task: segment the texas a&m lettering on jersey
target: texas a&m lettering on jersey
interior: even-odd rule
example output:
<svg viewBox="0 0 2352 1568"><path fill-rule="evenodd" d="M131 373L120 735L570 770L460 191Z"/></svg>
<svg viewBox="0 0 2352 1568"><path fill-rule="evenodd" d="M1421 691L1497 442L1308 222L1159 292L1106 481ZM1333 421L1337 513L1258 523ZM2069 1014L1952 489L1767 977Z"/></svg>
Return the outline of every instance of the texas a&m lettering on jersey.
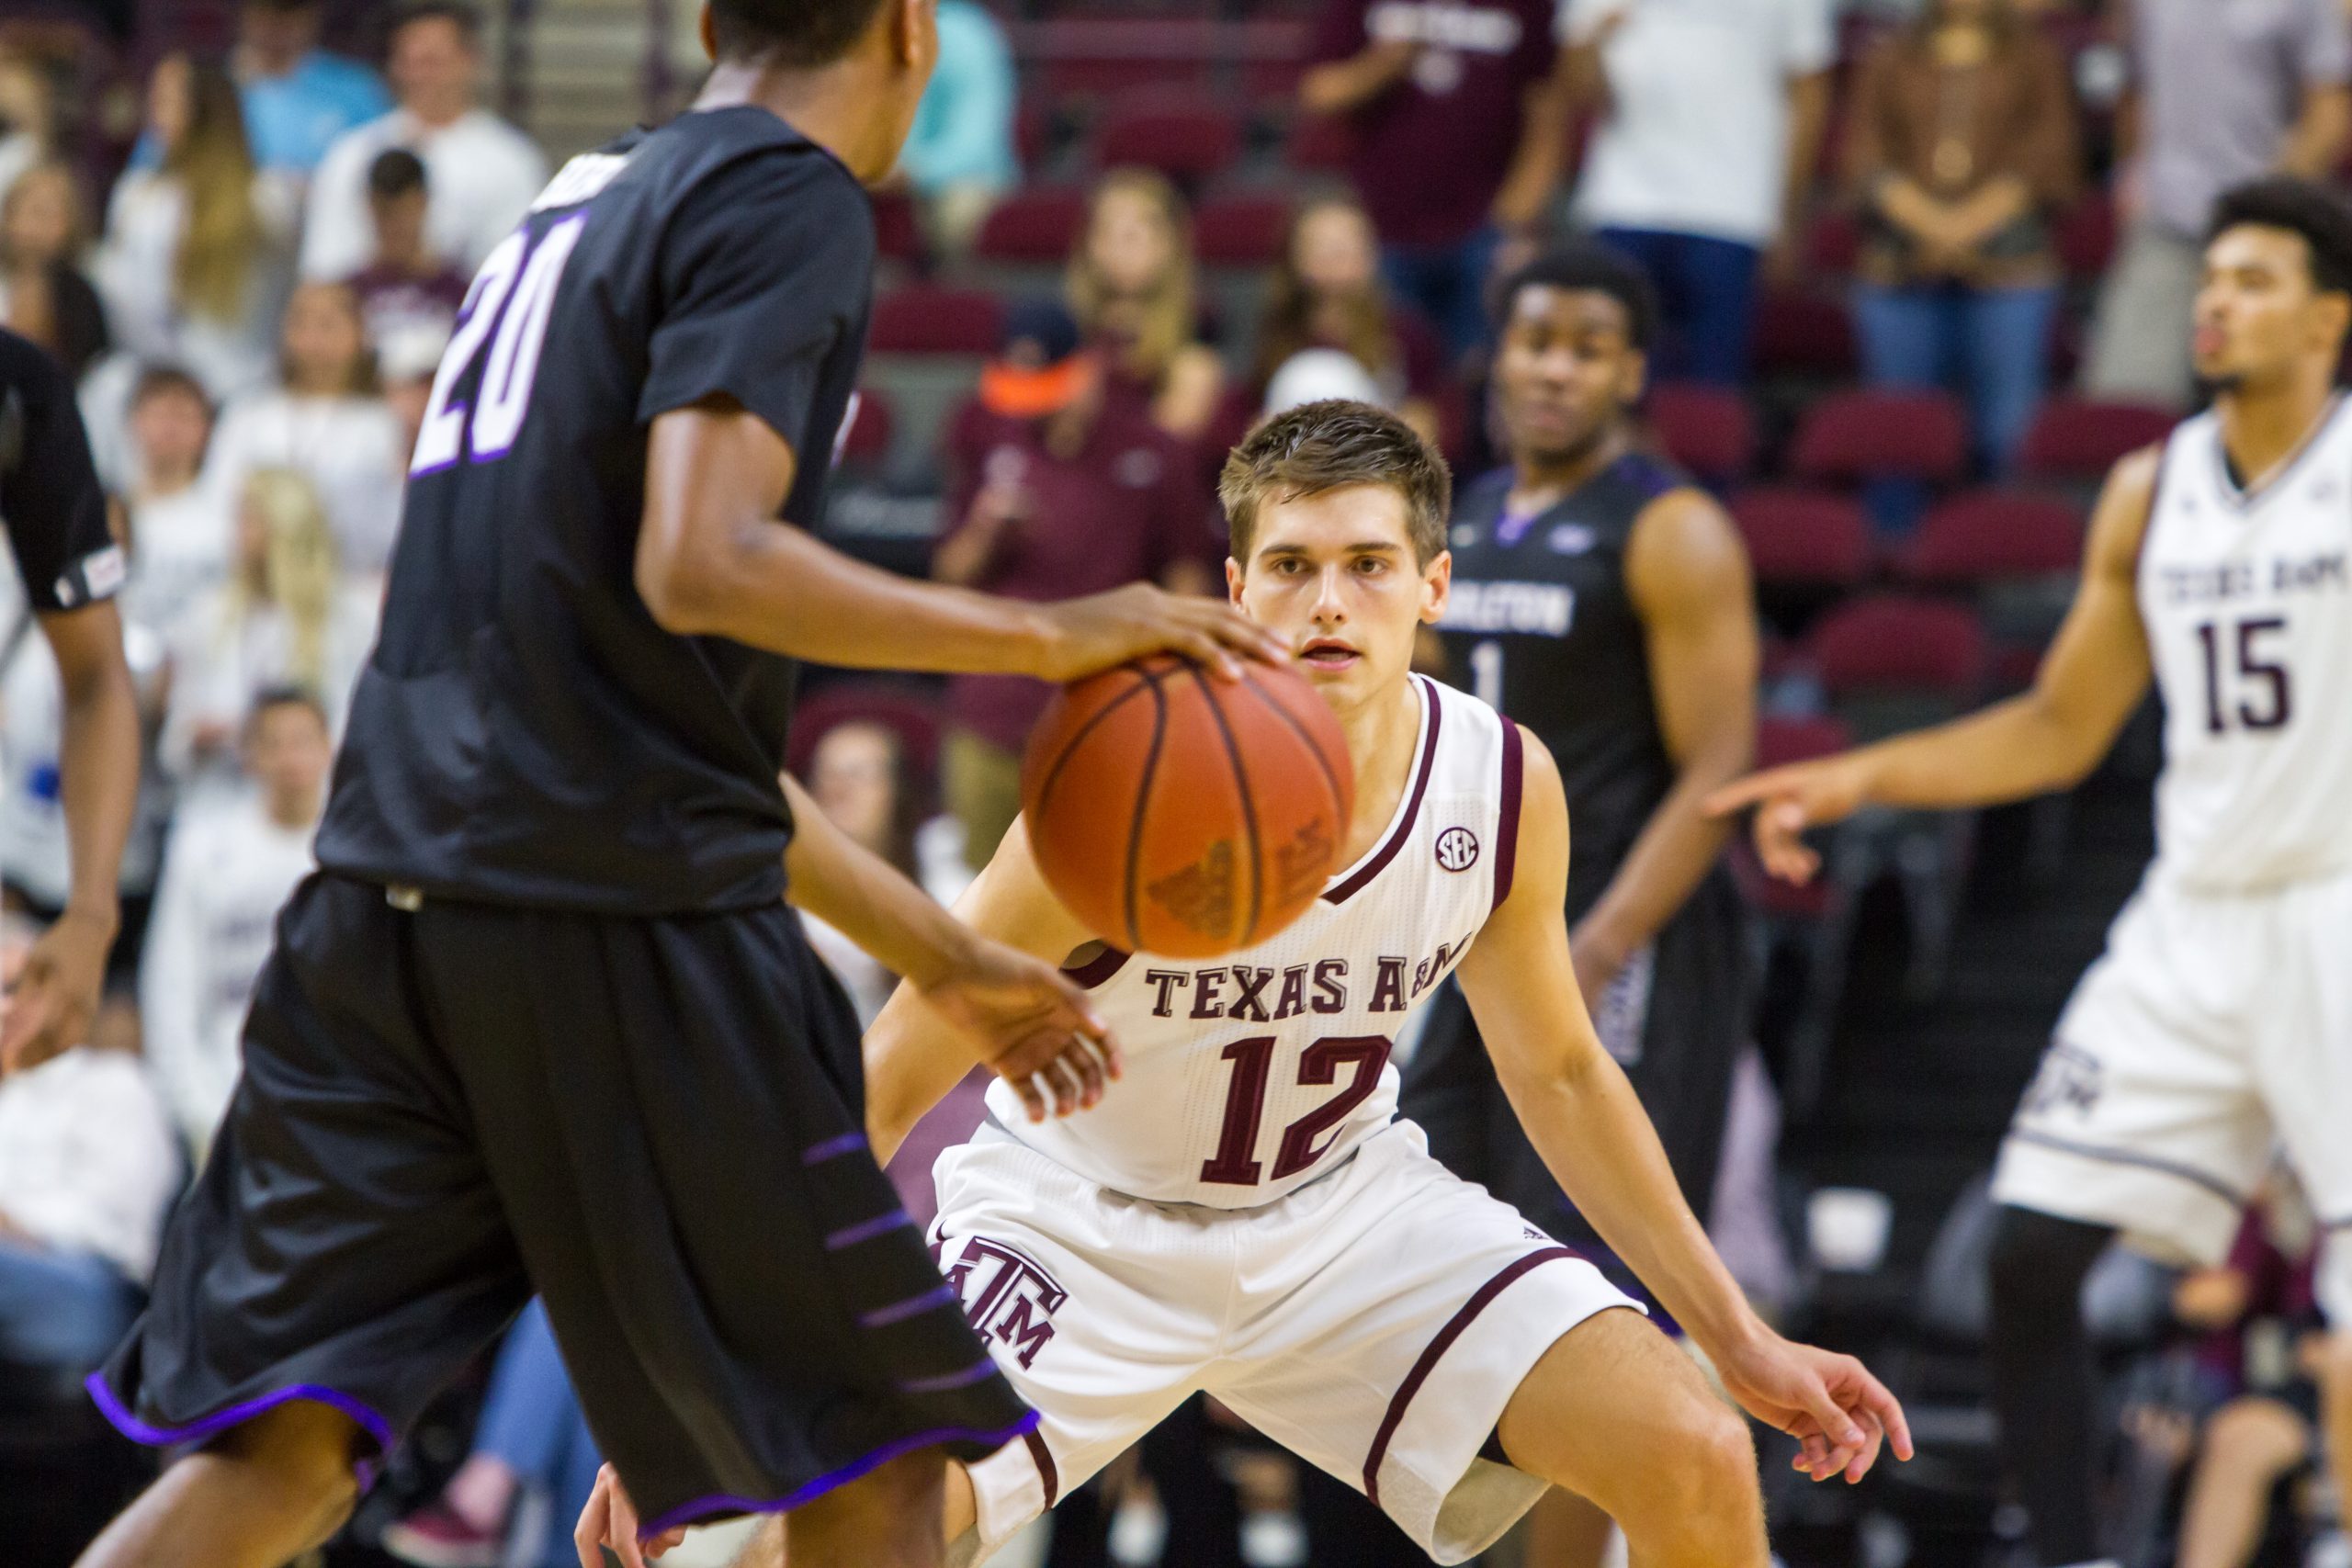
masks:
<svg viewBox="0 0 2352 1568"><path fill-rule="evenodd" d="M1029 1124L1007 1085L990 1086L997 1122L1019 1140L1098 1185L1136 1197L1231 1208L1257 1206L1330 1168L1394 1117L1398 1077L1389 1056L1404 1020L1452 972L1512 884L1523 747L1519 730L1474 696L1415 677L1421 715L1407 790L1371 851L1330 880L1307 913L1272 940L1209 964L1108 952L1075 973L1122 1043L1126 1073L1114 1092L1085 1117Z"/></svg>

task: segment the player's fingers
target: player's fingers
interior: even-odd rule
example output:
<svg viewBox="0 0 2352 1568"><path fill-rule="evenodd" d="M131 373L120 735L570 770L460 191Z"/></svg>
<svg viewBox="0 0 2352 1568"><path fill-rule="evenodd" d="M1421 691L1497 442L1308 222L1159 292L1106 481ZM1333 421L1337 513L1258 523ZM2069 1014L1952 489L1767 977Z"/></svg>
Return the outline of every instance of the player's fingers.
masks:
<svg viewBox="0 0 2352 1568"><path fill-rule="evenodd" d="M611 1492L615 1473L611 1465L607 1464L601 1468L590 1496L583 1507L575 1527L573 1540L581 1568L604 1568L600 1546L607 1535Z"/></svg>
<svg viewBox="0 0 2352 1568"><path fill-rule="evenodd" d="M1843 1471L1849 1484L1859 1483L1874 1465L1882 1450L1884 1436L1883 1428L1875 1414L1864 1408L1860 1413L1861 1422L1870 1434L1862 1451L1849 1460Z"/></svg>
<svg viewBox="0 0 2352 1568"><path fill-rule="evenodd" d="M1046 1085L1052 1098L1053 1114L1057 1117L1067 1116L1080 1109L1080 1089L1060 1057L1056 1055L1046 1062L1037 1076Z"/></svg>
<svg viewBox="0 0 2352 1568"><path fill-rule="evenodd" d="M1818 1373L1806 1376L1796 1391L1801 1406L1817 1424L1822 1434L1834 1449L1851 1451L1866 1442L1866 1434L1858 1421L1837 1399L1826 1381Z"/></svg>
<svg viewBox="0 0 2352 1568"><path fill-rule="evenodd" d="M1223 648L1261 662L1279 663L1289 657L1289 645L1281 636L1244 615L1229 604L1203 600L1185 602L1205 614L1205 623L1212 636Z"/></svg>
<svg viewBox="0 0 2352 1568"><path fill-rule="evenodd" d="M1906 1461L1914 1458L1915 1450L1905 1415L1900 1403L1876 1376L1857 1363L1860 1380L1860 1404L1879 1425L1898 1459Z"/></svg>
<svg viewBox="0 0 2352 1568"><path fill-rule="evenodd" d="M1100 1102L1105 1085L1102 1061L1083 1040L1073 1037L1066 1043L1057 1059L1062 1069L1075 1079L1079 1087L1080 1109L1091 1108Z"/></svg>
<svg viewBox="0 0 2352 1568"><path fill-rule="evenodd" d="M1047 982L1056 993L1066 1017L1065 1021L1070 1032L1094 1042L1107 1042L1110 1031L1108 1022L1091 1005L1087 992L1057 970L1045 969Z"/></svg>
<svg viewBox="0 0 2352 1568"><path fill-rule="evenodd" d="M1036 1078L1032 1073L1018 1072L1001 1065L999 1068L1000 1077L1012 1088L1022 1101L1026 1118L1032 1123L1043 1122L1048 1119L1048 1110Z"/></svg>
<svg viewBox="0 0 2352 1568"><path fill-rule="evenodd" d="M682 1544L687 1533L685 1526L673 1528L647 1540L644 1543L645 1555L649 1558L659 1558Z"/></svg>

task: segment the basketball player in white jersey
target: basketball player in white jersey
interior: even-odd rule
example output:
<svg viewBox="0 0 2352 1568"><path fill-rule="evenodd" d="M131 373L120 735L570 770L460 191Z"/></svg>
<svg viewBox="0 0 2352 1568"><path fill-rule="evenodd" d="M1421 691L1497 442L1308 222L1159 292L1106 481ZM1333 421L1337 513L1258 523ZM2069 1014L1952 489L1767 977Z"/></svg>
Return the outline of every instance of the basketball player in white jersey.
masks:
<svg viewBox="0 0 2352 1568"><path fill-rule="evenodd" d="M1638 1100L1596 1036L1576 986L1563 912L1569 831L1558 771L1540 744L1475 698L1408 672L1417 630L1444 608L1449 486L1442 460L1399 420L1364 404L1323 401L1282 415L1239 446L1224 471L1233 603L1284 637L1346 732L1358 793L1340 871L1311 910L1273 940L1211 963L1129 954L1096 943L1046 888L1018 824L957 909L980 932L1073 966L1124 1052L1125 1075L1091 1112L1034 1121L1012 1084L991 1084L989 1122L939 1161L935 1244L947 1285L889 1311L964 1310L1042 1427L950 1477L947 1530L964 1562L983 1556L1126 1449L1193 1393L1205 1389L1268 1436L1364 1492L1439 1562L1458 1562L1485 1549L1554 1483L1582 1493L1619 1519L1646 1568L1762 1568L1768 1559L1753 1450L1743 1425L1662 1335L1590 1266L1430 1157L1419 1128L1395 1117L1394 1036L1442 978L1457 974L1530 1136L1573 1200L1702 1348L1747 1411L1804 1440L1799 1468L1859 1480L1886 1439L1909 1455L1900 1408L1857 1360L1782 1340L1753 1315L1686 1204ZM970 1055L902 989L868 1033L869 1124L880 1157L970 1068ZM637 1523L608 1478L581 1525L583 1563L601 1537L633 1548ZM774 1533L746 1561L776 1562Z"/></svg>
<svg viewBox="0 0 2352 1568"><path fill-rule="evenodd" d="M2166 709L2156 857L2067 1008L1999 1156L1990 1354L2006 1459L2024 1492L2042 1563L2101 1562L2095 1511L2092 1370L2078 1305L2083 1274L2117 1232L2160 1255L2209 1265L2222 1260L2277 1139L2331 1229L2319 1294L2338 1332L2329 1378L2330 1444L2346 1496L2352 1496L2352 1370L2342 1332L2352 1314L2352 419L2333 383L2352 314L2352 211L2318 185L2275 178L2231 191L2216 207L2196 310L2193 355L2215 404L2116 467L2094 513L2079 593L2030 692L1966 719L1820 761L1764 772L1716 794L1717 811L1756 805L1756 843L1773 872L1803 881L1819 863L1799 835L1871 804L1925 809L1986 806L2073 786L2094 768L2154 679Z"/></svg>

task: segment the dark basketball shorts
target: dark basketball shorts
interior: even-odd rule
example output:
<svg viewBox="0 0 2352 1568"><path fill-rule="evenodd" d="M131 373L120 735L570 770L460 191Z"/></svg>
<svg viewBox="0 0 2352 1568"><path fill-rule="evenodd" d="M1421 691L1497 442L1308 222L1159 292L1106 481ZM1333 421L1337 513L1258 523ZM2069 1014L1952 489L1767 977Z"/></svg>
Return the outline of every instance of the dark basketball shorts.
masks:
<svg viewBox="0 0 2352 1568"><path fill-rule="evenodd" d="M148 1311L90 1387L118 1427L149 1444L198 1442L288 1399L309 1398L340 1408L388 1450L436 1391L501 1331L535 1292L543 1297L591 1429L653 1528L727 1513L788 1509L922 1446L976 1461L1035 1425L980 1344L865 1143L858 1029L847 1001L783 907L689 917L637 919L415 899L395 908L381 886L322 874L302 884L283 913L244 1034L244 1071L205 1171L169 1224Z"/></svg>
<svg viewBox="0 0 2352 1568"><path fill-rule="evenodd" d="M1721 872L1706 879L1647 948L1634 957L1602 997L1586 998L1602 1040L1627 1074L1659 1136L1686 1200L1703 1221L1708 1212L1724 1142L1734 1066L1748 1036L1748 961L1737 891ZM1461 1178L1480 1183L1567 1245L1589 1251L1602 1245L1589 1224L1575 1211L1518 1124L1459 987L1450 983L1431 1000L1429 1022L1403 1075L1399 1112L1425 1129L1431 1154Z"/></svg>

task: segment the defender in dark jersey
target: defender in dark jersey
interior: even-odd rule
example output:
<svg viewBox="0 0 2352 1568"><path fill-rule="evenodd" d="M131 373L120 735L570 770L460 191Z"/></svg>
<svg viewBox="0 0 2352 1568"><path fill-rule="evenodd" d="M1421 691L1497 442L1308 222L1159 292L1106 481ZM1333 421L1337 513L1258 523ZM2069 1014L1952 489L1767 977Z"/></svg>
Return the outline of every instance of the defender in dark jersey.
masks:
<svg viewBox="0 0 2352 1568"><path fill-rule="evenodd" d="M1744 549L1727 515L1682 474L1635 449L1629 413L1640 396L1656 308L1645 277L1613 253L1582 246L1538 258L1506 284L1494 387L1511 464L1458 492L1453 525L1453 591L1441 628L1452 678L1534 732L1559 761L1575 839L1566 893L1573 956L1602 1040L1628 1074L1665 1145L1686 1200L1703 1215L1713 1192L1735 1056L1747 1032L1746 948L1736 892L1720 858L1725 831L1702 809L1708 792L1745 770L1752 755L1758 643ZM1576 1246L1599 1245L1521 1132L1458 993L1441 998L1405 1078L1402 1111L1429 1131L1432 1153ZM1556 1503L1538 1514L1539 1529L1580 1533Z"/></svg>
<svg viewBox="0 0 2352 1568"><path fill-rule="evenodd" d="M831 553L811 537L861 357L876 240L861 183L892 168L937 47L930 0L712 0L703 22L718 63L695 111L569 164L478 273L424 417L379 641L357 688L311 878L285 909L245 1032L243 1075L205 1172L166 1235L149 1314L91 1388L116 1424L143 1441L199 1444L99 1540L85 1563L267 1568L325 1539L350 1506L355 1478L535 1290L545 1301L594 1435L659 1525L741 1510L792 1510L793 1546L808 1563L924 1564L938 1559L941 1453L977 1459L1034 1424L977 1340L865 1145L857 1026L784 897L830 920L923 990L1028 1097L1034 1114L1090 1102L1115 1064L1080 996L1047 966L977 939L779 785L796 656L840 663L1068 677L1163 647L1227 667L1271 641L1225 606L1136 588L1063 605L1015 604L885 576Z"/></svg>
<svg viewBox="0 0 2352 1568"><path fill-rule="evenodd" d="M56 659L63 698L60 793L69 838L71 887L64 909L28 953L0 1018L0 1073L32 1066L84 1043L99 1001L107 953L119 922L117 885L137 792L141 753L135 696L112 597L124 579L124 557L109 533L106 504L67 371L28 338L0 328L0 516L25 589L26 610ZM4 634L10 651L27 629L20 625Z"/></svg>

